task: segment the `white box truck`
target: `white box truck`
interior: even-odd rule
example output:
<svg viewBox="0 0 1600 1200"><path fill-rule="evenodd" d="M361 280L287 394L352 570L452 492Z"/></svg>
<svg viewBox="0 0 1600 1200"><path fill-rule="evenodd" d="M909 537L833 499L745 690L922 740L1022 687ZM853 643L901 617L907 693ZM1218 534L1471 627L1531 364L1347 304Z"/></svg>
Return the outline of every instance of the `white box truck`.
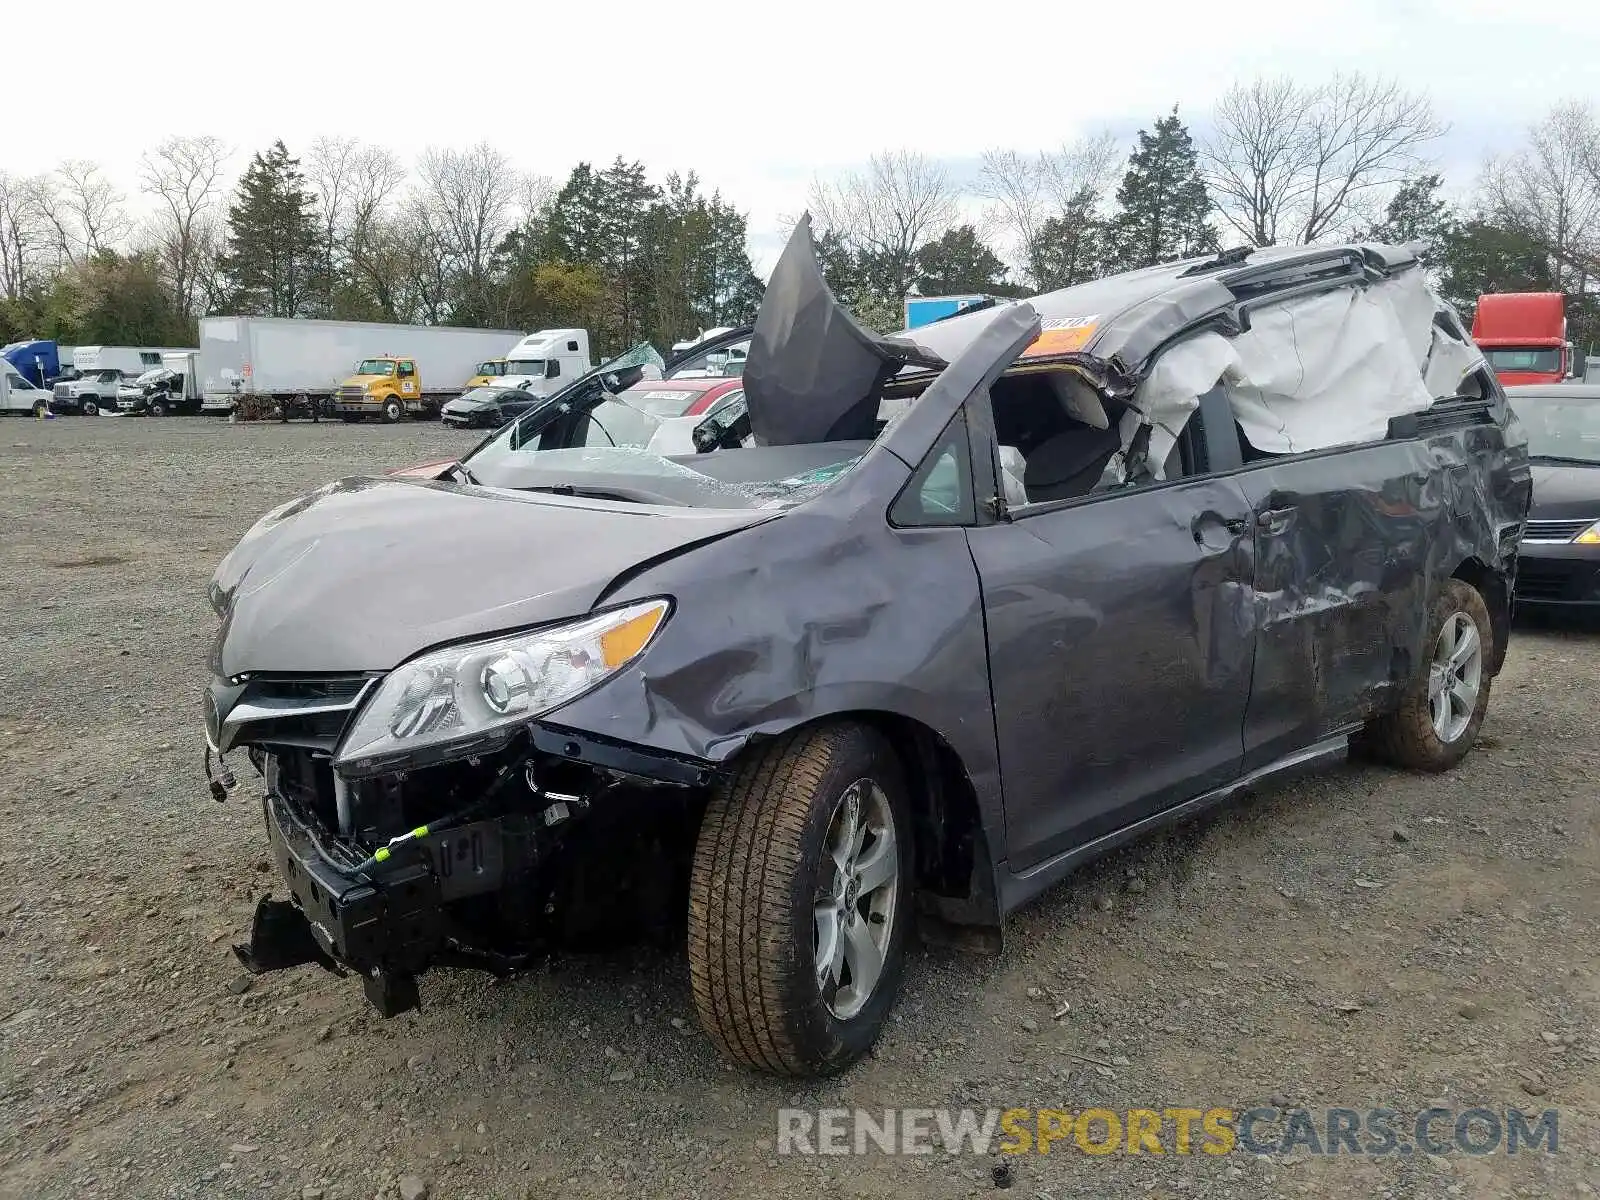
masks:
<svg viewBox="0 0 1600 1200"><path fill-rule="evenodd" d="M73 366L78 378L56 383L54 387L55 410L59 412L76 412L92 416L102 411L113 412L117 410L121 390L147 371L161 366L164 353L193 353L193 348L109 346L79 346L74 349Z"/></svg>
<svg viewBox="0 0 1600 1200"><path fill-rule="evenodd" d="M36 386L22 376L10 361L0 360L0 415L11 413L43 417L49 415L52 394Z"/></svg>
<svg viewBox="0 0 1600 1200"><path fill-rule="evenodd" d="M505 353L506 347L524 336L518 331L301 319L217 316L200 320L200 366L204 412L229 412L245 397L264 401L282 421L297 412L316 418L335 413L350 422L374 415L392 423L409 415L434 414L443 402L459 394L482 361Z"/></svg>

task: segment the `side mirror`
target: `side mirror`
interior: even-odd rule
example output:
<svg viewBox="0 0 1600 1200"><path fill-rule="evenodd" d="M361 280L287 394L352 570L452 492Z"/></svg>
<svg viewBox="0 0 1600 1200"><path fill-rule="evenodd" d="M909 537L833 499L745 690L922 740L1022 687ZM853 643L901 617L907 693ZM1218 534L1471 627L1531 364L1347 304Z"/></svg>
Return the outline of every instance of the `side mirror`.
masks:
<svg viewBox="0 0 1600 1200"><path fill-rule="evenodd" d="M692 432L693 445L698 453L709 453L719 446L727 429L715 418L708 418L695 426Z"/></svg>
<svg viewBox="0 0 1600 1200"><path fill-rule="evenodd" d="M717 415L706 417L694 427L691 436L697 452L706 453L719 448L734 448L740 445L749 431L748 405L745 399L739 398L719 408Z"/></svg>

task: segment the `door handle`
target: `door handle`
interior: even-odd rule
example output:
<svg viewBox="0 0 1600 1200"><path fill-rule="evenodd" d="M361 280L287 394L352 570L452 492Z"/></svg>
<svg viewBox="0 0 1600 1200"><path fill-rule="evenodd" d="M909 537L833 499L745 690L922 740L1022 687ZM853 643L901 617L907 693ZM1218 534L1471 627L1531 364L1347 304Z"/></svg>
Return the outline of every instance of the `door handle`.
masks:
<svg viewBox="0 0 1600 1200"><path fill-rule="evenodd" d="M1288 506L1279 508L1262 510L1256 514L1256 524L1259 529L1275 532L1280 532L1288 518L1292 516L1297 510L1295 506Z"/></svg>

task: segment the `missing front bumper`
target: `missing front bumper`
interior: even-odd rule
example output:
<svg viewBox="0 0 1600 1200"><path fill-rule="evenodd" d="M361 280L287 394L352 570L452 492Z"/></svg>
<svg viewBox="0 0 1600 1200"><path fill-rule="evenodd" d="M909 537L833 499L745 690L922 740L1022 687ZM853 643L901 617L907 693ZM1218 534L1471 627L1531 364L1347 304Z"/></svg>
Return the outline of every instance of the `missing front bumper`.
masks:
<svg viewBox="0 0 1600 1200"><path fill-rule="evenodd" d="M433 864L424 858L392 866L377 878L352 877L337 870L316 846L314 836L279 797L269 794L263 803L272 855L292 899L283 902L265 898L258 903L248 944L233 949L248 971L260 973L313 963L337 972L344 967L361 974L368 997L388 1017L420 1006L415 978L445 949L443 899Z"/></svg>

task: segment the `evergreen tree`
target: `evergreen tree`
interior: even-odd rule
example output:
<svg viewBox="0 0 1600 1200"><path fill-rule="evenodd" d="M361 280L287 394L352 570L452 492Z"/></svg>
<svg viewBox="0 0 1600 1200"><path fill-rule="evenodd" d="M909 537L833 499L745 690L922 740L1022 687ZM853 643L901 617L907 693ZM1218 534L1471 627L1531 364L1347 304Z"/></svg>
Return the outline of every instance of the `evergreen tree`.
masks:
<svg viewBox="0 0 1600 1200"><path fill-rule="evenodd" d="M746 217L721 199L720 193L713 193L709 205L708 249L711 257L710 276L711 289L705 303L704 320L707 327L753 323L764 292L763 285L754 272L748 252L748 234Z"/></svg>
<svg viewBox="0 0 1600 1200"><path fill-rule="evenodd" d="M604 258L602 184L599 176L588 162L579 162L552 202L538 258L571 263L599 264Z"/></svg>
<svg viewBox="0 0 1600 1200"><path fill-rule="evenodd" d="M1107 223L1094 212L1094 196L1086 192L1077 197L1067 215L1046 219L1033 243L1026 271L1041 293L1071 286L1097 278L1107 270L1110 257L1110 230Z"/></svg>
<svg viewBox="0 0 1600 1200"><path fill-rule="evenodd" d="M1429 242L1435 251L1440 251L1456 225L1450 206L1438 194L1442 186L1442 178L1437 174L1425 174L1409 180L1396 191L1386 207L1384 220L1366 233L1364 240L1396 244L1421 241Z"/></svg>
<svg viewBox="0 0 1600 1200"><path fill-rule="evenodd" d="M606 353L618 353L645 337L652 327L654 301L652 209L662 192L648 182L642 162L627 163L619 157L609 168L598 172L585 162L574 169L550 208L543 260L591 268L604 284L604 300L590 329L592 341Z"/></svg>
<svg viewBox="0 0 1600 1200"><path fill-rule="evenodd" d="M241 180L227 215L227 247L219 263L232 307L245 314L283 317L313 315L315 299L321 293L320 280L323 258L314 197L306 188L298 159L292 158L280 139L264 154L257 152Z"/></svg>
<svg viewBox="0 0 1600 1200"><path fill-rule="evenodd" d="M1116 195L1118 211L1112 222L1112 249L1115 270L1129 270L1217 250L1218 238L1207 220L1214 207L1199 169L1197 153L1175 105L1171 113L1157 121L1153 132L1139 131L1139 148L1130 156L1127 170Z"/></svg>
<svg viewBox="0 0 1600 1200"><path fill-rule="evenodd" d="M1011 290L1007 282L1005 265L981 239L972 224L963 224L948 231L938 239L923 246L916 252L917 287L922 295L964 293L1005 294Z"/></svg>
<svg viewBox="0 0 1600 1200"><path fill-rule="evenodd" d="M1474 219L1454 224L1444 237L1434 263L1439 275L1440 292L1470 323L1480 295L1491 292L1541 292L1555 290L1554 273L1547 251L1539 242L1518 231L1505 229L1487 221Z"/></svg>
<svg viewBox="0 0 1600 1200"><path fill-rule="evenodd" d="M700 190L697 177L692 173L686 178L671 174L652 212L653 339L664 346L710 327L740 324L753 319L762 291L747 254L745 218L715 194L707 198Z"/></svg>

